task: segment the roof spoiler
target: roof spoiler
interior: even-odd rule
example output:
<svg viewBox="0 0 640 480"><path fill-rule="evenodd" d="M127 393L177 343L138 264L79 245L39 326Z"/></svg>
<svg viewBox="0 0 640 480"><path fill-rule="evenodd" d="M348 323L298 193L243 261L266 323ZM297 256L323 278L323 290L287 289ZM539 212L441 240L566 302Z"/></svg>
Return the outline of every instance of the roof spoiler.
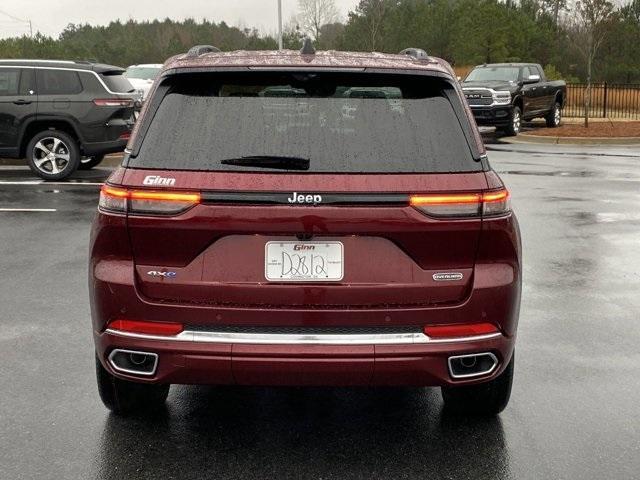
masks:
<svg viewBox="0 0 640 480"><path fill-rule="evenodd" d="M412 48L406 48L399 52L400 55L407 55L412 57L417 60L428 60L430 59L426 51L422 49L416 48L410 47Z"/></svg>
<svg viewBox="0 0 640 480"><path fill-rule="evenodd" d="M210 45L197 45L192 47L191 47L187 53L186 57L198 57L204 54L211 53L217 53L222 51L218 48Z"/></svg>

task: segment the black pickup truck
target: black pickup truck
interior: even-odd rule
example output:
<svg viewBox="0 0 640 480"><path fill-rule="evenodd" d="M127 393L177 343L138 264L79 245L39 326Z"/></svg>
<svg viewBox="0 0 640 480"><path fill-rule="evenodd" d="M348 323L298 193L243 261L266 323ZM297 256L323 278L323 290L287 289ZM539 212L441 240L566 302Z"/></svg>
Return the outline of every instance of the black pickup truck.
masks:
<svg viewBox="0 0 640 480"><path fill-rule="evenodd" d="M483 126L494 126L509 136L518 135L523 120L527 121L540 117L544 118L548 127L554 128L560 125L562 110L566 96L566 83L562 81L547 81L543 69L539 64L527 63L501 63L499 64L485 64L474 68L462 82L463 91L478 125Z"/></svg>

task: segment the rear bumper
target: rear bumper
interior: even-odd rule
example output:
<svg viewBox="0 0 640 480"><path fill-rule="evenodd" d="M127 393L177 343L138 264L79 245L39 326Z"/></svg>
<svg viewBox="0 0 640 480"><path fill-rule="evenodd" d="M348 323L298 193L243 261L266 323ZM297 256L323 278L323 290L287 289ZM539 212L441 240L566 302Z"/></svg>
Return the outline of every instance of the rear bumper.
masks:
<svg viewBox="0 0 640 480"><path fill-rule="evenodd" d="M517 222L514 215L483 221L483 230L477 251L477 258L469 291L459 303L446 305L349 308L299 306L255 306L162 302L145 297L136 286L136 269L131 256L123 217L99 214L92 233L91 261L89 269L89 287L93 328L96 351L104 366L115 376L142 382L198 384L307 385L406 385L429 386L474 383L489 380L502 372L513 352L519 314L521 285L520 243ZM329 342L322 338L275 339L267 335L257 339L210 335L228 331L227 327L234 331L266 331L323 332L347 329L346 335L353 335L354 329L373 331L411 332L408 338L360 338L343 343ZM182 323L190 333L176 338L154 338L110 332L107 327L116 319ZM478 323L493 323L502 334L496 336L452 341L433 341L422 334L424 326ZM115 372L106 359L114 349L158 354L157 370L144 378ZM448 370L448 357L473 353L491 353L497 358L497 367L485 376L471 379L453 379ZM306 291L313 291L314 286L300 287ZM193 332L207 332L204 337Z"/></svg>
<svg viewBox="0 0 640 480"><path fill-rule="evenodd" d="M128 139L119 139L115 140L102 142L82 143L82 151L84 155L89 156L94 156L107 154L112 153L116 153L124 151L128 141Z"/></svg>
<svg viewBox="0 0 640 480"><path fill-rule="evenodd" d="M95 342L99 358L110 373L120 378L141 382L185 384L297 385L315 385L338 386L355 385L440 386L476 383L490 380L501 373L510 360L516 338L499 334L461 341L434 341L426 338L419 343L348 344L242 343L226 343L222 341L201 341L173 338L165 339L106 331L95 335ZM448 357L488 351L496 356L499 365L489 374L467 379L452 379L448 366ZM132 375L116 371L106 359L115 348L158 354L157 368L152 376Z"/></svg>

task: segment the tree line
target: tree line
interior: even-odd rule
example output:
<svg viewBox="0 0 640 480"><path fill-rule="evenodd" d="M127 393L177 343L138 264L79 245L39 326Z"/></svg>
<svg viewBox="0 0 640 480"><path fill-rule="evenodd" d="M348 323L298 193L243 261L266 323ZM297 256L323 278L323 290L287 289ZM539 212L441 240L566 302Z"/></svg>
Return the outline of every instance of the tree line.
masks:
<svg viewBox="0 0 640 480"><path fill-rule="evenodd" d="M640 0L628 0L622 5L600 0L363 0L341 20L332 0L299 0L299 14L291 19L284 31L284 43L287 48L299 48L303 35L313 36L319 48L362 51L397 52L409 46L423 48L430 54L444 58L457 67L494 62L532 61L543 64L548 74L571 81L586 81L590 70L592 82L640 83ZM162 63L166 58L185 51L194 44L213 44L224 50L248 49L253 50L278 48L275 35L263 34L255 29L230 26L224 22L191 19L180 21L166 19L153 21L114 21L105 26L77 25L71 24L56 38L38 34L0 40L0 58L35 58L93 60L124 66L139 63ZM590 7L605 13L590 23ZM585 47L589 39L594 39L594 47L586 53Z"/></svg>

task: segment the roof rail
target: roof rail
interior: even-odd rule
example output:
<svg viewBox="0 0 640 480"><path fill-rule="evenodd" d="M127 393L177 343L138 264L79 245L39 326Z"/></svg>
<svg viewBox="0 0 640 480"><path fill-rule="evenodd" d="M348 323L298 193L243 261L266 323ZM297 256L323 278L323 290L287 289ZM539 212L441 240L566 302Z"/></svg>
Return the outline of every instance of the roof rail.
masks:
<svg viewBox="0 0 640 480"><path fill-rule="evenodd" d="M300 53L306 55L313 55L317 52L313 45L312 41L309 37L305 37L303 40L303 44Z"/></svg>
<svg viewBox="0 0 640 480"><path fill-rule="evenodd" d="M198 57L204 54L208 53L212 53L221 52L219 48L209 45L196 45L189 49L187 53L187 57Z"/></svg>
<svg viewBox="0 0 640 480"><path fill-rule="evenodd" d="M10 59L4 58L6 59L0 59L0 62L19 62L24 63L28 62L35 63L52 63L71 64L75 64L79 62L74 61L66 60L62 60L40 59L26 59L14 58Z"/></svg>
<svg viewBox="0 0 640 480"><path fill-rule="evenodd" d="M410 47L412 48L406 48L399 52L400 55L407 55L412 57L417 60L426 60L430 59L426 51L422 49L416 48Z"/></svg>

